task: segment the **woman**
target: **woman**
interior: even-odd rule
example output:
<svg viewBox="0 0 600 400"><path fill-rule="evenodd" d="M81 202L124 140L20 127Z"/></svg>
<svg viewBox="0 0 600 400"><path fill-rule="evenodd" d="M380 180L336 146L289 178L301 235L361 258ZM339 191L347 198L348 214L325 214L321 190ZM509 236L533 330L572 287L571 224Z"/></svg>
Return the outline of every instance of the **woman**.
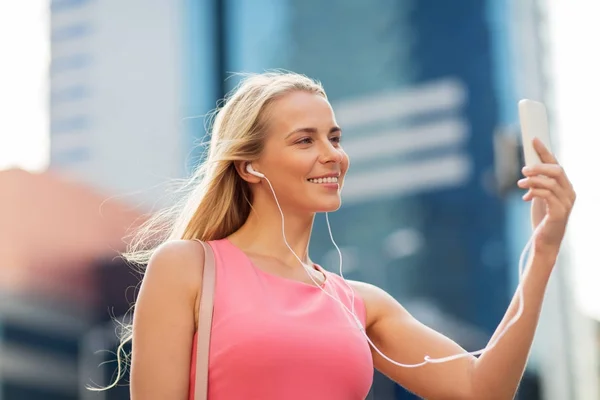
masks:
<svg viewBox="0 0 600 400"><path fill-rule="evenodd" d="M341 189L350 162L341 145L341 131L321 85L303 76L291 73L268 73L247 77L216 114L208 158L195 174L191 192L168 225L155 221L143 232L137 248L142 248L150 235L163 234L148 252L131 252L133 261L148 262L134 313L132 342L131 399L188 399L194 368L192 360L204 259L203 245L194 239L210 242L216 256L215 304L210 352L209 399L323 399L332 400L365 399L372 382L373 367L416 394L429 399L513 399L525 367L548 280L553 269L575 196L572 186L556 160L539 141L534 144L544 164L524 169L520 187L528 190L523 199L532 202L532 221L539 227L523 282L524 308L522 316L490 351L477 358L468 356L450 362L429 364L416 368L404 368L390 363L373 350L348 313L323 290L354 310L372 343L392 360L407 364L421 363L426 355L437 358L466 352L456 343L416 321L395 299L374 285L358 282L345 283L339 276L326 271L309 260L308 246L315 213L337 210L341 204ZM517 302L513 300L492 341L517 312ZM285 217L285 236L290 249L282 236L282 220L278 205ZM267 178L251 173L249 166ZM290 247L306 265L299 263Z"/></svg>

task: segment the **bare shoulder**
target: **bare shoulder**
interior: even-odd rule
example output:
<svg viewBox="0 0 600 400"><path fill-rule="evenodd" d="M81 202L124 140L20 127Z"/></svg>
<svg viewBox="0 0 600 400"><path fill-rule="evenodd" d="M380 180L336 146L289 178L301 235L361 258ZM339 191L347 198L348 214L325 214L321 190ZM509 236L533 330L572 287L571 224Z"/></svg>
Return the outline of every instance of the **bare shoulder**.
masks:
<svg viewBox="0 0 600 400"><path fill-rule="evenodd" d="M189 279L196 276L201 278L204 261L204 248L200 243L190 240L173 240L164 243L155 250L151 258L147 268L147 274L152 270L157 270L157 273L171 273L175 270L183 275L178 276Z"/></svg>
<svg viewBox="0 0 600 400"><path fill-rule="evenodd" d="M172 283L178 283L192 288L201 282L204 262L204 249L202 245L196 241L186 240L174 240L163 243L155 250L147 266L145 276L158 276L162 279L166 279Z"/></svg>
<svg viewBox="0 0 600 400"><path fill-rule="evenodd" d="M162 294L168 296L168 292L177 292L179 297L182 295L186 296L192 303L196 310L202 281L204 261L205 256L203 247L200 243L190 240L173 240L164 243L155 250L147 266L142 285L160 285Z"/></svg>
<svg viewBox="0 0 600 400"><path fill-rule="evenodd" d="M349 280L347 281L350 285L363 299L366 303L376 303L387 300L392 297L386 292L382 289L372 284L364 282L358 281Z"/></svg>
<svg viewBox="0 0 600 400"><path fill-rule="evenodd" d="M348 282L353 289L360 295L364 302L367 314L367 329L376 322L387 315L392 310L399 311L404 309L389 293L375 285L365 282L348 280Z"/></svg>

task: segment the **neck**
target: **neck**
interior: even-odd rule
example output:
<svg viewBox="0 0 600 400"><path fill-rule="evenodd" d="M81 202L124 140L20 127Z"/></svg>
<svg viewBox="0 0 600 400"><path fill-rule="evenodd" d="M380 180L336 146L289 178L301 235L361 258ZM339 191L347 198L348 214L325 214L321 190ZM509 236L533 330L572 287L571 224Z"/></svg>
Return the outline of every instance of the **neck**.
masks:
<svg viewBox="0 0 600 400"><path fill-rule="evenodd" d="M253 207L247 220L241 228L229 237L234 244L246 252L276 258L286 265L301 267L297 260L285 243L282 232L281 214L276 205L263 202L263 207ZM285 236L290 247L304 263L310 264L308 253L308 247L314 219L314 214L302 214L283 209L285 220Z"/></svg>

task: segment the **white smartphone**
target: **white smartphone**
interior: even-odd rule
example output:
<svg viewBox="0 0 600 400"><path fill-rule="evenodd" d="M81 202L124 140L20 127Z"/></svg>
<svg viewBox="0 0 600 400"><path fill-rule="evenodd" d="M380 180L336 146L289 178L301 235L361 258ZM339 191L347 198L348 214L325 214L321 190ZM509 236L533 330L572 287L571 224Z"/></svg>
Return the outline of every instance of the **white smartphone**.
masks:
<svg viewBox="0 0 600 400"><path fill-rule="evenodd" d="M518 104L521 129L522 141L525 165L530 166L542 163L533 146L533 139L538 138L551 152L550 139L550 135L546 108L543 103L527 99L522 99Z"/></svg>

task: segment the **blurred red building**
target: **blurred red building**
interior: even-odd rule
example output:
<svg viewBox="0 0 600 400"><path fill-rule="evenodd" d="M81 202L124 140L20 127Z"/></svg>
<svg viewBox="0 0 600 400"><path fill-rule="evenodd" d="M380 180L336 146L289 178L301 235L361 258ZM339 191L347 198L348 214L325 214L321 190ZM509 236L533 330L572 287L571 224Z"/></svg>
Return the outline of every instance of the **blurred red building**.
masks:
<svg viewBox="0 0 600 400"><path fill-rule="evenodd" d="M70 302L88 303L94 299L97 287L92 266L102 260L116 258L126 247L125 237L128 231L142 221L142 215L122 202L114 200L80 183L71 182L51 172L35 173L14 169L0 172L0 290L47 296Z"/></svg>

